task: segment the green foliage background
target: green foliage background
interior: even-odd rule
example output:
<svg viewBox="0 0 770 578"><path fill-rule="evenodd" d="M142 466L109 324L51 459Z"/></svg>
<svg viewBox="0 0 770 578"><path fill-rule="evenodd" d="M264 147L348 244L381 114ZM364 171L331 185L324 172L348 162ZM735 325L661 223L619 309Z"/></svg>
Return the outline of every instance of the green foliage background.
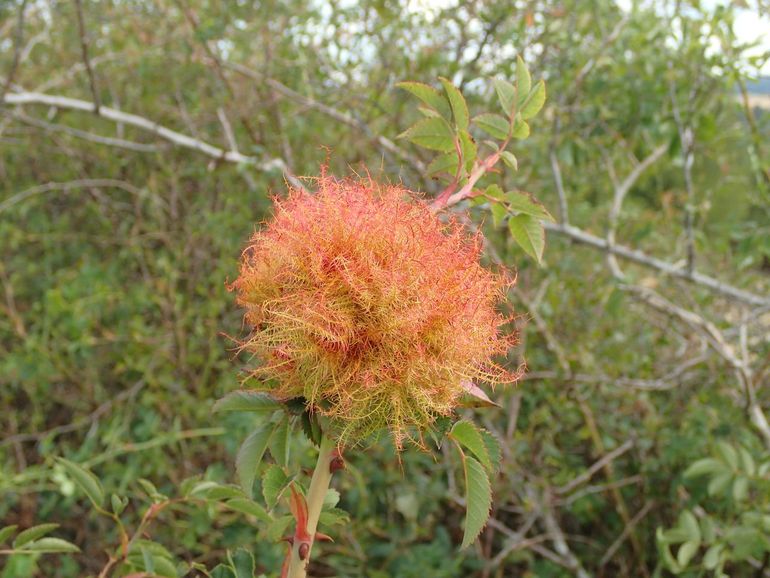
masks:
<svg viewBox="0 0 770 578"><path fill-rule="evenodd" d="M571 224L603 239L617 185L659 146L666 149L630 188L619 219L617 242L686 268L691 229L697 270L765 298L770 294L770 202L767 112L744 105L739 93L756 65L730 27L737 7L712 8L698 3L637 3L627 12L605 0L447 3L446 8L422 9L407 1L305 2L114 1L82 2L94 82L88 82L75 2L26 1L19 29L21 2L0 2L0 95L39 92L101 102L228 150L230 129L241 153L263 159L281 158L295 175L315 175L324 161L335 175L366 171L433 195L439 186L415 168L432 160L428 152L396 140L403 157L383 146L380 136L392 140L417 118L413 100L393 85L404 80L433 83L443 75L462 87L473 115L496 107L489 77L513 78L517 54L523 54L535 78L546 78L549 99L528 140L515 146L520 171L504 168L486 181L531 192L561 219L555 168L561 172ZM190 476L231 483L235 451L250 426L248 415L213 416L212 402L240 384L231 336L241 333L241 319L224 284L236 275L240 247L285 188L281 170L229 163L88 113L37 105L3 105L0 98L0 524L61 523L57 533L84 550L76 556L0 558L0 576L96 576L118 541L112 524L95 514L52 459L59 455L93 468L108 491L133 498L124 516L135 526L149 500L136 479L147 478L169 496ZM675 527L683 510L710 511L729 532L747 511L766 512L770 502L766 477L754 475L749 504L682 478L689 464L712 453L716 440L742 445L761 463L768 450L745 410L749 402L732 366L712 348L703 330L647 306L628 285L651 289L716 326L740 352L742 322L757 404L769 406L770 312L622 259L623 282L612 276L605 253L550 231L542 267L525 255L484 205L471 210L498 256L519 275L511 300L521 317L522 345L509 362L526 361L531 373L517 388L493 393L501 408L481 411L478 418L504 442L504 467L494 481L493 522L474 547L458 552L464 513L455 457L437 459L413 450L397 456L387 441L347 456L349 469L334 482L352 519L315 560L314 575L383 577L634 576L666 575L672 568L661 556L655 529ZM257 537L258 521L210 505L185 503L163 512L148 533L180 560L212 567L241 546L255 553L258 571L275 576L285 547ZM760 530L757 548L724 566L729 575L750 577L767 565L768 536ZM693 134L692 186L688 189L681 127ZM94 141L91 134L145 144L139 151ZM314 451L298 438L291 449L311 468ZM618 447L624 451L594 470L591 466ZM683 575L702 576L697 555ZM750 7L767 22L767 7Z"/></svg>

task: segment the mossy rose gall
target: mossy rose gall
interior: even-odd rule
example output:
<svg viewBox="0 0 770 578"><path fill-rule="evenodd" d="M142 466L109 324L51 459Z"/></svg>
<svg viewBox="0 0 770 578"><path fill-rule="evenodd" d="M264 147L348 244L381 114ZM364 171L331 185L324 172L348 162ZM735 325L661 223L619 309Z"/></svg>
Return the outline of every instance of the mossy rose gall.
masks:
<svg viewBox="0 0 770 578"><path fill-rule="evenodd" d="M324 175L316 181L318 191L313 194L291 188L286 199L274 201L274 218L255 233L242 254L239 276L232 285L251 331L241 348L257 356L253 374L276 399L304 398L313 409L329 417L342 443L359 443L370 434L388 428L398 443L431 425L437 416L451 414L467 390L467 382L511 383L519 376L494 363L493 357L506 354L516 337L503 327L508 320L496 310L511 281L505 274L492 272L480 266L481 239L451 219L444 223L412 193L398 186L382 185L368 179L337 179Z"/></svg>

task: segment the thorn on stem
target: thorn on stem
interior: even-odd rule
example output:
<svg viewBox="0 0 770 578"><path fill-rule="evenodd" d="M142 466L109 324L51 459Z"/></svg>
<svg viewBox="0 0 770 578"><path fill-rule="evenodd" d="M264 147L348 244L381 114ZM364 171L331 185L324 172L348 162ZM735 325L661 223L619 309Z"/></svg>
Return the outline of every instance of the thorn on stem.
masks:
<svg viewBox="0 0 770 578"><path fill-rule="evenodd" d="M300 559L301 560L305 560L308 558L310 549L310 544L306 542L304 542L299 545L298 551L298 555Z"/></svg>

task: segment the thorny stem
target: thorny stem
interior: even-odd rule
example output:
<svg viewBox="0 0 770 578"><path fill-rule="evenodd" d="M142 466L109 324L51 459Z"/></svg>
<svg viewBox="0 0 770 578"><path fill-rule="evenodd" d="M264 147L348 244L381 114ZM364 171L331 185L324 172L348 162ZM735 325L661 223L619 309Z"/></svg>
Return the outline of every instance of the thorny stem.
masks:
<svg viewBox="0 0 770 578"><path fill-rule="evenodd" d="M301 527L297 529L292 547L288 578L306 578L308 565L316 531L324 500L329 487L333 472L331 465L336 456L336 443L327 436L323 435L320 446L317 464L312 476L306 499L307 505L307 520L306 533L301 532ZM305 539L297 539L301 534L305 534Z"/></svg>

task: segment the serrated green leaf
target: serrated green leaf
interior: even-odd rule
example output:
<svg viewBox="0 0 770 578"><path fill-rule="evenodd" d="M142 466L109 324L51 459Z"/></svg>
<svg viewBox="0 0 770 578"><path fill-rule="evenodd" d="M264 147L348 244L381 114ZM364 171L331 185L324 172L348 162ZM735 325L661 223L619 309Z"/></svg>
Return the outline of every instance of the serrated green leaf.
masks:
<svg viewBox="0 0 770 578"><path fill-rule="evenodd" d="M75 553L80 552L80 549L75 545L63 539L52 537L46 537L35 541L29 542L18 549L30 552L51 553Z"/></svg>
<svg viewBox="0 0 770 578"><path fill-rule="evenodd" d="M705 569L710 570L715 570L720 561L721 554L724 549L724 544L718 543L719 544L714 544L708 549L703 558L703 564Z"/></svg>
<svg viewBox="0 0 770 578"><path fill-rule="evenodd" d="M492 471L495 472L499 470L502 459L502 454L500 441L498 439L494 434L485 429L480 429L480 432L488 453L492 467L493 465Z"/></svg>
<svg viewBox="0 0 770 578"><path fill-rule="evenodd" d="M162 502L168 499L164 494L160 493L156 487L152 482L148 480L143 478L139 478L137 482L142 488L145 493L156 503Z"/></svg>
<svg viewBox="0 0 770 578"><path fill-rule="evenodd" d="M220 563L212 570L210 574L210 578L235 578L235 575L232 569L227 565Z"/></svg>
<svg viewBox="0 0 770 578"><path fill-rule="evenodd" d="M514 111L516 103L516 89L512 83L502 79L494 79L493 82L498 98L501 107L505 115L510 118Z"/></svg>
<svg viewBox="0 0 770 578"><path fill-rule="evenodd" d="M522 105L519 112L520 112L522 119L526 120L534 117L542 108L546 99L546 90L544 81L540 80Z"/></svg>
<svg viewBox="0 0 770 578"><path fill-rule="evenodd" d="M464 525L464 534L461 548L465 548L474 542L486 524L490 514L491 504L491 488L487 474L483 466L477 460L470 456L463 456L463 464L465 476L466 498L466 515Z"/></svg>
<svg viewBox="0 0 770 578"><path fill-rule="evenodd" d="M317 414L306 409L303 412L301 416L301 422L303 431L308 439L317 447L319 447L321 441L322 433Z"/></svg>
<svg viewBox="0 0 770 578"><path fill-rule="evenodd" d="M677 527L664 531L663 532L661 528L660 540L664 543L669 544L675 544L682 543L688 540L688 535L687 531L680 527Z"/></svg>
<svg viewBox="0 0 770 578"><path fill-rule="evenodd" d="M539 220L530 215L524 214L511 216L508 221L508 229L514 239L517 243L527 254L536 259L539 264L541 262L545 241L545 236L544 229Z"/></svg>
<svg viewBox="0 0 770 578"><path fill-rule="evenodd" d="M505 194L505 199L510 210L519 213L530 215L538 219L554 222L554 218L541 203L533 198L530 194L519 191L510 191Z"/></svg>
<svg viewBox="0 0 770 578"><path fill-rule="evenodd" d="M262 459L275 428L274 423L268 423L263 425L248 436L239 449L236 458L236 473L240 486L248 497L252 498L253 485L256 475L257 469Z"/></svg>
<svg viewBox="0 0 770 578"><path fill-rule="evenodd" d="M283 468L277 465L273 464L267 470L263 476L262 481L262 492L269 511L275 507L279 498L289 485L292 479L287 476Z"/></svg>
<svg viewBox="0 0 770 578"><path fill-rule="evenodd" d="M738 467L738 455L735 449L729 444L723 441L719 441L716 445L717 452L724 462L729 465L731 469L736 470Z"/></svg>
<svg viewBox="0 0 770 578"><path fill-rule="evenodd" d="M499 227L508 215L509 214L506 206L500 203L492 203L490 206L490 210L492 214L493 218L493 224L495 228Z"/></svg>
<svg viewBox="0 0 770 578"><path fill-rule="evenodd" d="M276 519L269 525L265 531L265 538L271 542L276 542L282 538L288 531L289 526L295 521L292 515L285 515Z"/></svg>
<svg viewBox="0 0 770 578"><path fill-rule="evenodd" d="M722 472L713 477L710 481L707 488L709 495L714 496L723 493L730 484L734 475L728 471L726 472Z"/></svg>
<svg viewBox="0 0 770 578"><path fill-rule="evenodd" d="M233 498L242 498L245 496L242 489L233 485L226 485L224 486L220 485L216 487L204 491L205 499L213 501L218 501L227 500Z"/></svg>
<svg viewBox="0 0 770 578"><path fill-rule="evenodd" d="M665 536L665 533L661 527L656 528L656 541L660 555L665 566L670 570L675 573L679 571L679 567L675 559L674 559L668 546L668 542Z"/></svg>
<svg viewBox="0 0 770 578"><path fill-rule="evenodd" d="M706 543L712 543L716 538L716 533L717 529L715 524L712 518L705 514L699 521L701 530L702 541Z"/></svg>
<svg viewBox="0 0 770 578"><path fill-rule="evenodd" d="M282 408L281 404L264 392L248 390L237 390L229 393L215 403L213 407L213 412L238 411L264 413L271 413Z"/></svg>
<svg viewBox="0 0 770 578"><path fill-rule="evenodd" d="M453 178L457 172L458 162L457 152L452 152L450 153L446 153L436 156L427 167L427 173L430 175L434 175L446 173Z"/></svg>
<svg viewBox="0 0 770 578"><path fill-rule="evenodd" d="M460 143L462 152L465 170L470 172L477 157L477 148L474 140L467 130L460 130L459 135Z"/></svg>
<svg viewBox="0 0 770 578"><path fill-rule="evenodd" d="M420 105L417 110L422 114L427 117L441 117L441 114L436 111L428 106Z"/></svg>
<svg viewBox="0 0 770 578"><path fill-rule="evenodd" d="M518 139L526 139L530 134L530 128L528 124L522 119L517 115L517 116L512 133L512 137Z"/></svg>
<svg viewBox="0 0 770 578"><path fill-rule="evenodd" d="M456 127L460 130L467 130L469 123L469 114L467 105L465 99L460 91L447 78L441 77L439 79L445 91L451 107Z"/></svg>
<svg viewBox="0 0 770 578"><path fill-rule="evenodd" d="M516 71L516 84L519 106L525 101L531 90L531 77L526 65L521 57L522 56L517 56Z"/></svg>
<svg viewBox="0 0 770 578"><path fill-rule="evenodd" d="M736 502L742 501L746 499L748 495L749 485L749 479L743 476L739 476L734 480L732 490L733 497Z"/></svg>
<svg viewBox="0 0 770 578"><path fill-rule="evenodd" d="M515 170L518 170L518 161L515 155L509 151L504 151L500 154L502 159L507 166Z"/></svg>
<svg viewBox="0 0 770 578"><path fill-rule="evenodd" d="M441 118L434 117L420 120L404 132L400 134L398 138L403 138L421 147L442 152L449 152L455 149L455 134L445 120Z"/></svg>
<svg viewBox="0 0 770 578"><path fill-rule="evenodd" d="M3 527L0 531L0 544L4 543L13 535L14 535L19 525L10 525Z"/></svg>
<svg viewBox="0 0 770 578"><path fill-rule="evenodd" d="M264 522L269 522L273 519L262 506L252 500L245 498L235 498L223 503L225 506L231 509L254 517Z"/></svg>
<svg viewBox="0 0 770 578"><path fill-rule="evenodd" d="M128 498L126 497L122 498L115 494L111 494L110 502L113 513L119 516L124 510L128 503Z"/></svg>
<svg viewBox="0 0 770 578"><path fill-rule="evenodd" d="M75 463L63 458L56 458L57 463L61 465L79 488L84 492L92 503L97 507L101 507L104 501L104 490L98 478L89 470Z"/></svg>
<svg viewBox="0 0 770 578"><path fill-rule="evenodd" d="M495 138L503 140L507 138L510 127L509 121L500 115L489 113L485 113L474 117L474 123L480 128Z"/></svg>
<svg viewBox="0 0 770 578"><path fill-rule="evenodd" d="M490 184L485 190L484 195L494 200L501 201L505 200L505 194L500 186L496 184Z"/></svg>
<svg viewBox="0 0 770 578"><path fill-rule="evenodd" d="M712 474L725 470L725 465L721 462L713 458L705 458L696 461L689 466L683 475L686 479L698 477L708 474Z"/></svg>
<svg viewBox="0 0 770 578"><path fill-rule="evenodd" d="M740 459L740 463L742 468L744 472L750 476L754 476L757 470L755 462L753 458L746 448L740 445L738 449Z"/></svg>
<svg viewBox="0 0 770 578"><path fill-rule="evenodd" d="M348 523L350 519L350 517L348 513L338 508L332 508L321 512L319 519L319 524L323 526L327 526L340 525Z"/></svg>
<svg viewBox="0 0 770 578"><path fill-rule="evenodd" d="M697 519L693 513L688 510L684 510L680 515L679 520L679 527L683 529L685 532L689 541L700 542L701 536L699 524Z"/></svg>
<svg viewBox="0 0 770 578"><path fill-rule="evenodd" d="M417 82L398 82L396 86L408 91L419 99L432 109L436 111L443 117L447 119L451 118L451 110L450 105L446 98L436 89L426 84Z"/></svg>
<svg viewBox="0 0 770 578"><path fill-rule="evenodd" d="M235 578L254 578L256 574L256 566L253 554L244 548L240 548L233 553L228 555L232 566L235 571Z"/></svg>
<svg viewBox="0 0 770 578"><path fill-rule="evenodd" d="M31 527L19 533L13 542L13 548L19 549L26 544L44 536L60 526L59 524L53 523L48 523Z"/></svg>
<svg viewBox="0 0 770 578"><path fill-rule="evenodd" d="M491 471L494 468L480 430L472 423L466 420L462 420L455 423L448 436L472 452L479 461L483 464L486 469Z"/></svg>
<svg viewBox="0 0 770 578"><path fill-rule="evenodd" d="M682 544L677 553L677 563L683 568L687 566L697 552L700 545L699 542L691 541L687 541Z"/></svg>
<svg viewBox="0 0 770 578"><path fill-rule="evenodd" d="M326 510L335 508L339 502L341 497L339 492L333 488L329 488L326 493L324 497L323 505L323 509L327 509Z"/></svg>
<svg viewBox="0 0 770 578"><path fill-rule="evenodd" d="M285 414L275 427L273 434L269 440L269 446L270 452L274 460L280 465L285 466L289 466L290 442L290 437L289 416Z"/></svg>
<svg viewBox="0 0 770 578"><path fill-rule="evenodd" d="M148 548L141 546L140 549L143 561L143 566L145 571L151 574L155 574L155 566L152 554Z"/></svg>

